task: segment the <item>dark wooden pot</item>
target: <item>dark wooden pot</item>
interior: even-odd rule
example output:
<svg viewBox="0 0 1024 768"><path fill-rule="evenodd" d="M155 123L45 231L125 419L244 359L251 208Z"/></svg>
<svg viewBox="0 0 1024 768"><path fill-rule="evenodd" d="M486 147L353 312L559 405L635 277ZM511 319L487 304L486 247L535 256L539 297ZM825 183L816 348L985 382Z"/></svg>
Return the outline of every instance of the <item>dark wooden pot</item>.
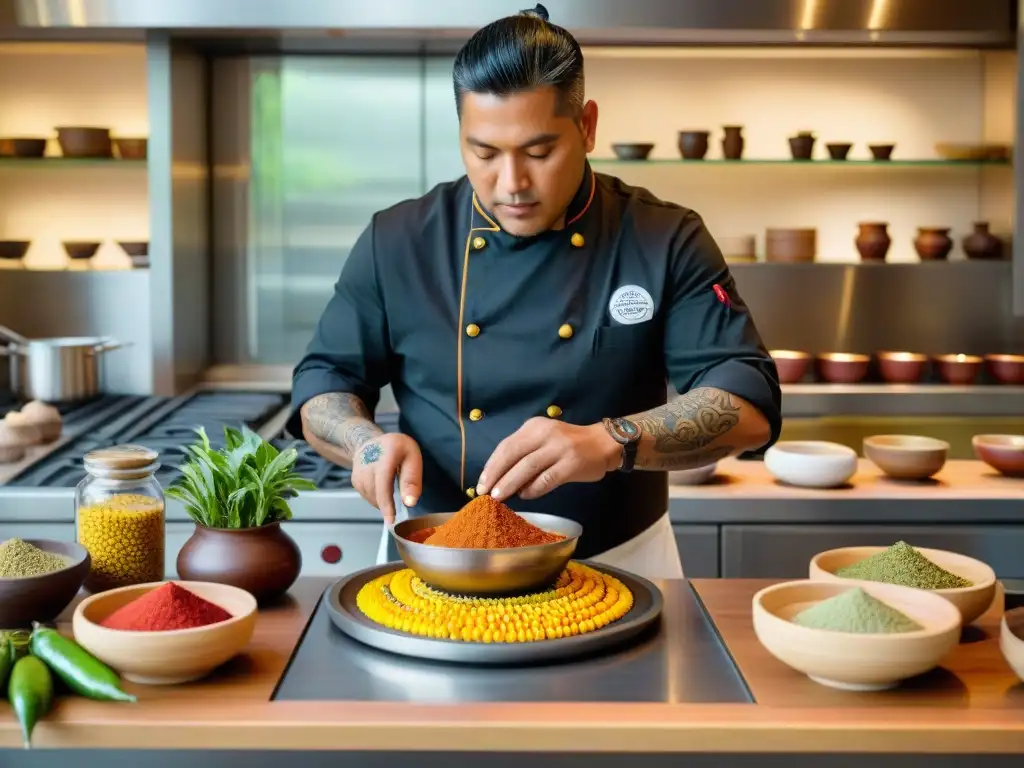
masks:
<svg viewBox="0 0 1024 768"><path fill-rule="evenodd" d="M197 524L192 536L181 549L177 558L177 570L180 579L192 581L206 581L231 585L249 591L260 603L271 601L284 595L297 579L301 570L301 553L295 541L281 528L280 523L272 523L261 527L241 529L214 529Z"/></svg>

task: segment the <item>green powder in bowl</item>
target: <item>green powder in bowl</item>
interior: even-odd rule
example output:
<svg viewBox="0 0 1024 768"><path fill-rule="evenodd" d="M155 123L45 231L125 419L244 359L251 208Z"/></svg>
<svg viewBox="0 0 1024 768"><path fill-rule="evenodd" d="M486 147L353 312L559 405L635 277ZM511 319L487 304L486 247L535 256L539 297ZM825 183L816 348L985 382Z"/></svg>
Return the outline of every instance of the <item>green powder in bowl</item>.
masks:
<svg viewBox="0 0 1024 768"><path fill-rule="evenodd" d="M68 566L68 560L62 556L54 553L47 552L19 538L12 538L0 544L0 578L21 578L42 575L60 570Z"/></svg>
<svg viewBox="0 0 1024 768"><path fill-rule="evenodd" d="M912 632L922 630L922 626L901 612L872 596L860 588L853 588L816 604L793 617L792 622L803 627L841 632L858 633L886 634Z"/></svg>
<svg viewBox="0 0 1024 768"><path fill-rule="evenodd" d="M899 541L888 548L863 560L836 570L835 575L846 578L887 583L928 590L962 588L973 586L972 582L948 571L935 564L906 542Z"/></svg>

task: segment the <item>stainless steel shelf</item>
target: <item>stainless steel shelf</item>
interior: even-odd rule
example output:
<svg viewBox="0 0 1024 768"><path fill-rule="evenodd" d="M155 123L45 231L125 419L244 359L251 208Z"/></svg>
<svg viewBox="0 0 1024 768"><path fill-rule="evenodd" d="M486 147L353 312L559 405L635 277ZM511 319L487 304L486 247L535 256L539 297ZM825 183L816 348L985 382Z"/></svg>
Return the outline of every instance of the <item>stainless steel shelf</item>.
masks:
<svg viewBox="0 0 1024 768"><path fill-rule="evenodd" d="M1024 386L995 385L955 386L940 384L905 385L873 384L843 385L831 384L792 384L783 386L783 409L785 417L856 416L1020 416L1024 407Z"/></svg>

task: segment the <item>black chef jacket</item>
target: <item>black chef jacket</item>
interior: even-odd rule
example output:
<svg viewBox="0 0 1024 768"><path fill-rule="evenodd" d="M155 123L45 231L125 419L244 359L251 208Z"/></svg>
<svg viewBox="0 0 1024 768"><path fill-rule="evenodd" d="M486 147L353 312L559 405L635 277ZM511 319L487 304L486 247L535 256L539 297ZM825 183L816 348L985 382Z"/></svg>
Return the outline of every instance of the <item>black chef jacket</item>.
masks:
<svg viewBox="0 0 1024 768"><path fill-rule="evenodd" d="M294 372L290 432L301 435L298 410L310 397L329 392L354 393L373 411L381 388L390 383L400 410L400 429L419 444L424 460L422 496L410 515L455 511L464 505L494 447L532 417L558 418L580 426L648 410L667 402L666 378L681 393L699 386L722 388L752 403L769 421L773 443L781 428L781 395L776 371L716 244L697 214L588 167L568 211L564 228L529 237L509 236L479 203L466 176L376 214L351 251L309 346ZM536 500L510 499L512 509L550 513L574 519L584 526L576 556L596 556L642 532L668 510L667 474L641 471L608 474L601 482L568 484Z"/></svg>

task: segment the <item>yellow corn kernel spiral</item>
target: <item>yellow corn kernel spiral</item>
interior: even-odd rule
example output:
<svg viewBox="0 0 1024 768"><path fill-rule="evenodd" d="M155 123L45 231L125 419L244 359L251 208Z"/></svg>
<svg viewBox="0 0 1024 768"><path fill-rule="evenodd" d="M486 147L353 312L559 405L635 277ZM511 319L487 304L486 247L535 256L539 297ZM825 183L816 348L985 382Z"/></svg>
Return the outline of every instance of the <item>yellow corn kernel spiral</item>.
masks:
<svg viewBox="0 0 1024 768"><path fill-rule="evenodd" d="M411 569L401 569L376 578L363 586L357 596L357 606L370 620L393 630L422 637L468 642L498 643L530 642L568 637L595 631L620 619L632 609L633 597L629 589L618 579L576 562L570 562L552 589L546 592L511 598L479 598L448 595L433 589L421 581Z"/></svg>

